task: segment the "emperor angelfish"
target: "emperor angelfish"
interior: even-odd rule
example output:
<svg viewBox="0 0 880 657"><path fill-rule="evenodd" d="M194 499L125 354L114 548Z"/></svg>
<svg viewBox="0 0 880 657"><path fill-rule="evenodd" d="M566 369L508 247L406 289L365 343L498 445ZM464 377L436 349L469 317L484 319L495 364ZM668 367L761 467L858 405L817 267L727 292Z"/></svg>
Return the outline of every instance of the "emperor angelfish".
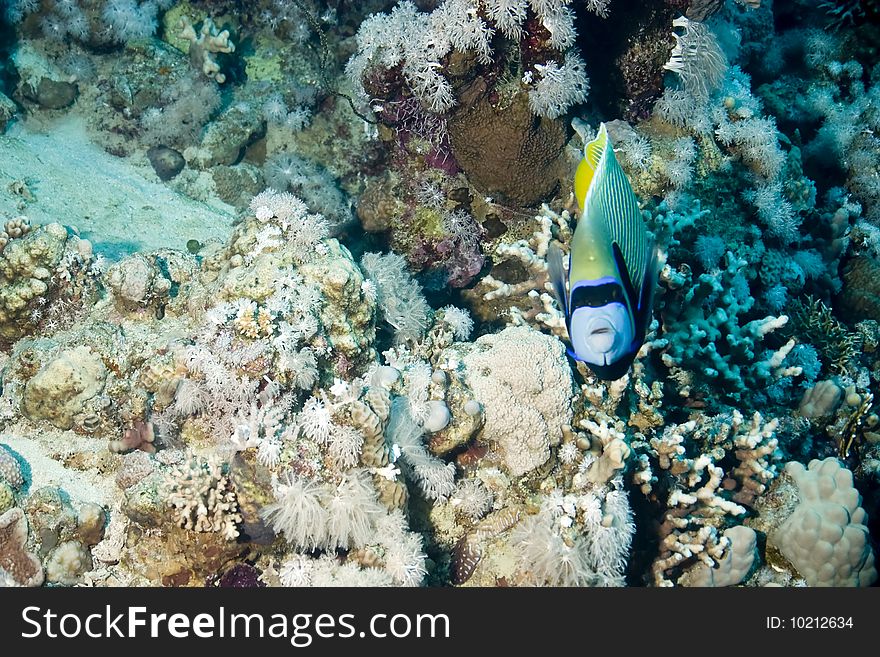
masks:
<svg viewBox="0 0 880 657"><path fill-rule="evenodd" d="M594 140L585 144L584 155L575 173L574 188L581 213L571 241L567 277L564 271L562 252L556 243L552 244L548 252L549 273L557 298L564 309L571 345L570 356L586 363L601 380L617 380L627 372L643 342L650 322L653 296L658 270L658 252L647 232L634 191L616 158L604 122Z"/></svg>

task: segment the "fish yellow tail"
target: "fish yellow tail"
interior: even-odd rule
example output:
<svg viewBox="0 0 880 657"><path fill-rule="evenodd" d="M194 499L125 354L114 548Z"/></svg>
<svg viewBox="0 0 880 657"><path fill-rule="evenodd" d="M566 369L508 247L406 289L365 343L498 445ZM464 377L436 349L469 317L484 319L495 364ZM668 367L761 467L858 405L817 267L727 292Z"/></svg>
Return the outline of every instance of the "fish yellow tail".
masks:
<svg viewBox="0 0 880 657"><path fill-rule="evenodd" d="M597 137L585 145L583 157L576 170L574 183L576 199L582 211L585 207L585 199L608 143L608 138L605 124L601 123Z"/></svg>

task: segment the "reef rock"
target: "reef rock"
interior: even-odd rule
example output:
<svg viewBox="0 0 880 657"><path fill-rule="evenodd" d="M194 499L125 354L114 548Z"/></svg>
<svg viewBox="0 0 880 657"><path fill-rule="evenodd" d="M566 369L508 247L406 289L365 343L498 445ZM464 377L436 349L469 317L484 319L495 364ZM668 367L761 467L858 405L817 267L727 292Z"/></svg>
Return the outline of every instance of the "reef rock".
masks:
<svg viewBox="0 0 880 657"><path fill-rule="evenodd" d="M80 346L63 352L40 369L34 377L29 380L25 387L22 399L22 410L27 417L33 421L44 420L61 429L72 428L74 416L82 411L86 402L102 390L107 376L107 370L99 356L86 346Z"/></svg>

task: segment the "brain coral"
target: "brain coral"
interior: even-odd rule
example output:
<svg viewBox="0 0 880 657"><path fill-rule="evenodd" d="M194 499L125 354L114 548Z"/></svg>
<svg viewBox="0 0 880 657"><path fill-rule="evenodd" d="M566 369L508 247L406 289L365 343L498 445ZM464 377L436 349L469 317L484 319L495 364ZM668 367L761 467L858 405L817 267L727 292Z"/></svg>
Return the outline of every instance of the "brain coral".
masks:
<svg viewBox="0 0 880 657"><path fill-rule="evenodd" d="M465 349L462 360L465 370L465 380L484 409L485 421L481 434L482 441L495 445L506 470L513 476L519 476L544 463L550 455L550 446L558 444L562 435L562 427L572 421L571 399L573 394L573 382L562 343L554 338L527 327L510 327L499 333L480 337L475 342L455 345L449 349Z"/></svg>
<svg viewBox="0 0 880 657"><path fill-rule="evenodd" d="M562 172L561 156L566 139L564 124L559 119L537 118L531 114L525 95L520 94L509 106L496 107L485 97L473 103L462 103L463 108L453 115L448 124L450 140L455 158L476 188L507 203L525 206L537 205L557 187Z"/></svg>
<svg viewBox="0 0 880 657"><path fill-rule="evenodd" d="M797 462L789 462L784 469L794 480L798 488L799 502L789 517L768 536L768 544L776 547L804 578L810 586L869 586L878 578L866 525L867 518L858 492L853 486L852 473L835 458L827 458L821 461L814 458L807 467Z"/></svg>

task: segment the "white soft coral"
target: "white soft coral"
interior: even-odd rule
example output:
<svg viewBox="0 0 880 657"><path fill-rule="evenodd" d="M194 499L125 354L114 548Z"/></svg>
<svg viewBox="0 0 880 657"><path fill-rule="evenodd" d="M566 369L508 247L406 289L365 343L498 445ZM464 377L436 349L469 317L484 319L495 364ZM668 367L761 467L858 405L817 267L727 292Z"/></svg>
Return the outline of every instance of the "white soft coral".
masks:
<svg viewBox="0 0 880 657"><path fill-rule="evenodd" d="M579 55L570 51L566 53L562 66L552 60L546 64L535 64L538 79L529 95L529 104L534 114L551 118L561 116L571 105L585 101L589 92L589 80L586 74L586 65Z"/></svg>

